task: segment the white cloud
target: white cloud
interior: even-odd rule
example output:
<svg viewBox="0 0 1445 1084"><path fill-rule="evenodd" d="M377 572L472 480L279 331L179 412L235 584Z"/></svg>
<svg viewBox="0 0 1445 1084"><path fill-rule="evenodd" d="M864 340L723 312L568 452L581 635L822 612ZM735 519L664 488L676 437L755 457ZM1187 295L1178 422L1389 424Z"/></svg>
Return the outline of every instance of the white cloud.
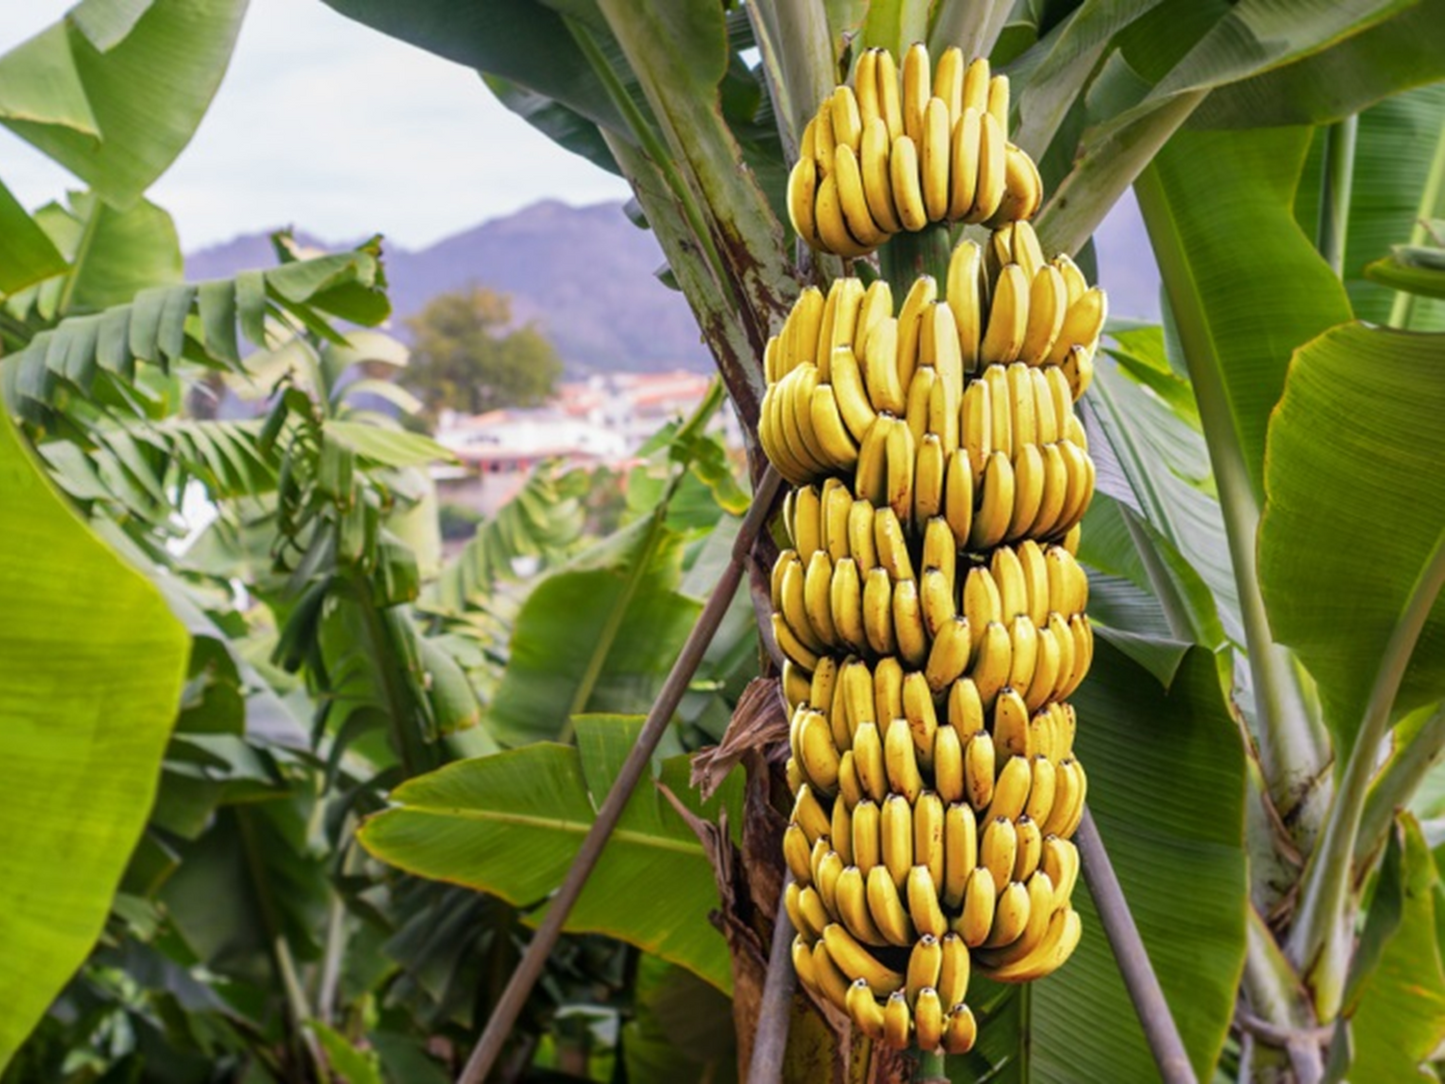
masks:
<svg viewBox="0 0 1445 1084"><path fill-rule="evenodd" d="M185 247L192 249L242 233L289 223L328 239L343 240L380 232L410 249L547 197L580 203L627 197L626 183L551 143L495 100L474 72L353 23L316 0L252 0L230 70L193 142L149 194L175 216ZM28 206L54 198L75 181L21 141L0 129L0 176ZM61 17L70 4L59 0L32 0L0 21L0 52Z"/></svg>

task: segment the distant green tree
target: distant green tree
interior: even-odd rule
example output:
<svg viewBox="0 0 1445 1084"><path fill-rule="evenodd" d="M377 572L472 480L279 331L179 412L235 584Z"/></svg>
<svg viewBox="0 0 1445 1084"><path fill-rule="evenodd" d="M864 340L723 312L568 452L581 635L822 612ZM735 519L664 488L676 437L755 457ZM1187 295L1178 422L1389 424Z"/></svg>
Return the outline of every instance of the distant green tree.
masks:
<svg viewBox="0 0 1445 1084"><path fill-rule="evenodd" d="M443 408L474 414L508 406L537 406L552 395L563 367L553 345L533 323L513 328L509 298L477 285L435 296L417 316L405 321L414 336L413 351L405 382L423 401L432 418Z"/></svg>

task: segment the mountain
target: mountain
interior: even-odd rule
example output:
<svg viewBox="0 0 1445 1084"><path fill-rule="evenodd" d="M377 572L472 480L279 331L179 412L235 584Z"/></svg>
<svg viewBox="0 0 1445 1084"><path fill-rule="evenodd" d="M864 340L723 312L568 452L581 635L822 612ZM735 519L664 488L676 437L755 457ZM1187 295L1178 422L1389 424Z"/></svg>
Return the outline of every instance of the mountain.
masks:
<svg viewBox="0 0 1445 1084"><path fill-rule="evenodd" d="M386 265L394 311L393 328L405 338L404 318L418 313L432 296L474 283L511 296L514 316L521 322L536 320L555 344L571 376L613 371L711 370L711 362L684 296L664 286L653 273L665 260L652 232L635 228L616 202L575 208L557 201L543 201L415 251L386 246ZM1127 197L1111 213L1096 233L1101 278L1115 314L1158 319L1158 273L1136 205ZM246 235L187 257L187 275L192 279L230 276L243 269L270 266L275 260L268 234ZM326 249L344 248L298 233L301 244Z"/></svg>
<svg viewBox="0 0 1445 1084"><path fill-rule="evenodd" d="M395 330L405 336L404 319L419 312L433 295L475 284L509 295L518 322L537 321L557 348L572 376L601 371L662 371L679 368L708 371L712 364L685 298L662 284L653 273L665 260L653 234L632 225L617 202L577 208L555 201L544 201L455 235L420 250L384 246ZM271 266L275 261L268 235L258 232L187 256L187 278L228 277L245 268ZM345 247L298 233L301 244L331 250Z"/></svg>

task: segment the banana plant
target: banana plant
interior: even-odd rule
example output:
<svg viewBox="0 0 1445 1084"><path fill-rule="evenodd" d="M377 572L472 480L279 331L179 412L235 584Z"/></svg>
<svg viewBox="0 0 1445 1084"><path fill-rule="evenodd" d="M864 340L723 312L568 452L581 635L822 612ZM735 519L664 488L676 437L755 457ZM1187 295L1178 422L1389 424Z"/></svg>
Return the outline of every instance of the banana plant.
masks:
<svg viewBox="0 0 1445 1084"><path fill-rule="evenodd" d="M1046 251L1071 251L1092 271L1091 233L1119 197L1134 187L1163 278L1167 313L1163 329L1116 322L1087 425L1102 450L1101 494L1083 529L1105 648L1080 697L1080 746L1096 773L1090 802L1182 1038L1194 1078L1401 1079L1417 1073L1445 1035L1432 858L1410 806L1445 733L1432 709L1445 691L1433 661L1442 527L1426 461L1442 451L1423 423L1435 408L1441 339L1404 331L1438 327L1435 302L1390 293L1420 278L1365 267L1413 238L1414 219L1439 215L1442 53L1440 5L1432 2L1023 4L969 0L717 4L692 0L645 13L612 0L578 4L528 0L464 13L442 0L397 7L374 0L326 0L355 19L479 71L498 98L555 141L626 179L702 329L744 426L755 482L765 466L756 441L764 349L803 286L829 283L845 266L800 244L787 218L785 182L808 120L868 46L900 52L916 39L989 57L1011 79L1013 139L1039 162L1048 196L1036 224ZM1033 990L988 1001L979 1045L951 1079L1150 1079L1157 1070L1115 964L1087 909L1088 936L1074 961ZM784 1078L830 1079L806 1051L820 1025L806 1014L795 1019ZM743 1012L738 1023L748 1040L777 1024ZM1403 1014L1406 989L1429 993ZM907 1070L879 1062L876 1080Z"/></svg>

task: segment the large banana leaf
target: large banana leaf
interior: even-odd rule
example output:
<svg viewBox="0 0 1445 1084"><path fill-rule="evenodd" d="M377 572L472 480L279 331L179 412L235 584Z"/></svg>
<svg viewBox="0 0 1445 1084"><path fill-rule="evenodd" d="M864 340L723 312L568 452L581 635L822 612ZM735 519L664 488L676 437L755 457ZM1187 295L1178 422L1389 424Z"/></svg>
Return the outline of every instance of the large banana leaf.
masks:
<svg viewBox="0 0 1445 1084"><path fill-rule="evenodd" d="M0 294L8 294L29 286L44 278L65 271L66 261L42 227L32 218L4 184L0 184Z"/></svg>
<svg viewBox="0 0 1445 1084"><path fill-rule="evenodd" d="M486 891L524 908L540 907L562 881L642 726L640 717L582 716L577 719L577 748L542 742L500 754L461 761L407 782L392 793L393 807L367 820L358 837L372 855L409 872ZM728 945L706 917L718 905L712 866L694 831L651 782L643 779L566 924L568 931L608 933L686 967L725 992L731 987ZM688 785L689 758L675 757L664 762L656 779L694 812L713 819L724 808L732 825L740 824L738 779L733 780L703 806Z"/></svg>
<svg viewBox="0 0 1445 1084"><path fill-rule="evenodd" d="M0 1063L2 1067L88 952L100 932L120 877L143 828L155 791L161 760L178 704L190 639L145 577L121 561L83 525L52 490L7 418L0 418L0 493L4 494L5 555L0 571L0 756L0 957L7 961L0 975Z"/></svg>
<svg viewBox="0 0 1445 1084"><path fill-rule="evenodd" d="M1319 685L1328 720L1347 748L1353 741L1384 647L1445 527L1445 480L1439 468L1445 457L1445 385L1440 378L1445 361L1445 336L1413 334L1350 324L1333 330L1298 351L1270 433L1266 486L1268 502L1260 530L1260 578L1277 637L1294 648ZM1439 699L1445 687L1445 605L1436 603L1400 689L1397 713Z"/></svg>
<svg viewBox="0 0 1445 1084"><path fill-rule="evenodd" d="M1244 958L1248 883L1244 844L1244 770L1238 730L1223 699L1213 656L1202 648L1190 648L1168 690L1124 654L1102 643L1089 676L1073 700L1079 710L1078 755L1089 774L1089 802L1198 1077L1209 1080L1227 1035ZM979 1049L954 1071L956 1081L988 1080L1000 1082L1150 1081L1159 1076L1083 882L1073 898L1084 920L1084 936L1073 958L1060 971L993 1006L995 1019L984 1025ZM979 981L970 989L970 1002L986 1008L1000 989Z"/></svg>
<svg viewBox="0 0 1445 1084"><path fill-rule="evenodd" d="M123 207L138 198L169 166L191 138L226 72L248 0L90 0L76 18L61 21L0 57L0 122L89 184L108 202Z"/></svg>
<svg viewBox="0 0 1445 1084"><path fill-rule="evenodd" d="M570 733L572 717L584 712L639 712L649 707L701 606L678 593L685 539L665 525L661 515L653 515L586 552L542 581L529 595L515 623L506 673L485 719L495 738L508 745L562 737Z"/></svg>

